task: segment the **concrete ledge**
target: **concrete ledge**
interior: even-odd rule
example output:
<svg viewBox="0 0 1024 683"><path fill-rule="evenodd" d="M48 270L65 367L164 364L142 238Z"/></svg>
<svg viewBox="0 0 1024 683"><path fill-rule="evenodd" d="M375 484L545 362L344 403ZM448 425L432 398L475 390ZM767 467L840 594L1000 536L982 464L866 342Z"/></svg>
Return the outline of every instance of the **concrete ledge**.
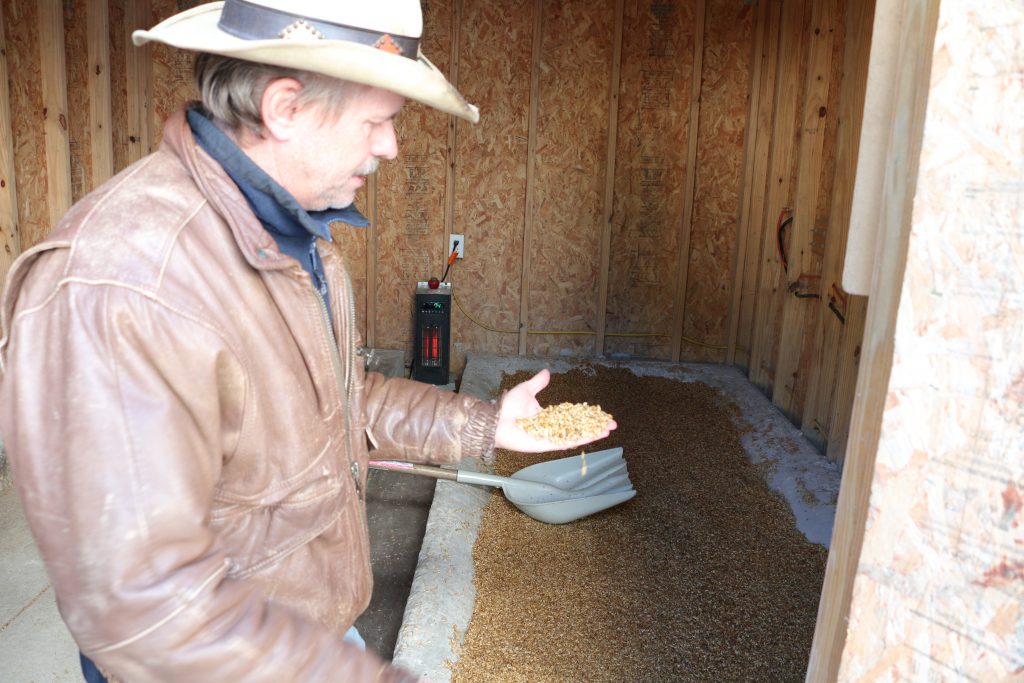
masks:
<svg viewBox="0 0 1024 683"><path fill-rule="evenodd" d="M632 361L536 358L470 355L459 391L490 400L497 396L503 374L522 370L537 371L546 367L556 374L589 364L629 369L639 376L656 375L688 382L701 381L723 392L739 409L738 423L747 455L754 464L765 463L768 485L788 500L799 529L811 542L829 546L841 475L840 469L818 453L803 435L737 368L723 365ZM395 651L394 662L437 683L449 681L475 605L473 550L483 509L492 494L489 490L440 480L437 485L411 591Z"/></svg>

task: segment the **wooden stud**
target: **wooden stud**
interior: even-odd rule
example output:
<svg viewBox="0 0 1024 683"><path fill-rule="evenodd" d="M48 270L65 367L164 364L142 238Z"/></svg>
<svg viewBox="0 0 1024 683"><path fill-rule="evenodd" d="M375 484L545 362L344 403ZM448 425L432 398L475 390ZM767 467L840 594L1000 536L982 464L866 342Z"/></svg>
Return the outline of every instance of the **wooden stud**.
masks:
<svg viewBox="0 0 1024 683"><path fill-rule="evenodd" d="M852 382L837 381L840 350L848 336L858 345L863 331L863 315L854 316L850 296L841 290L841 272L846 243L859 144L875 1L871 0L847 3L847 22L843 78L836 143L836 175L832 193L831 225L826 243L821 282L821 299L817 302L819 314L814 331L811 370L801 423L804 435L819 447L827 447L830 454L835 454L838 443L845 443L845 434L837 428L836 416L848 426L857 368L850 352L845 355L846 363L843 374L852 376ZM842 402L836 402L837 387L848 386L850 391L842 393Z"/></svg>
<svg viewBox="0 0 1024 683"><path fill-rule="evenodd" d="M836 681L844 647L853 588L860 557L893 354L897 311L901 296L920 153L922 142L931 64L938 18L939 1L893 0L899 23L896 70L883 73L869 71L868 80L883 78L892 90L894 104L886 144L880 226L874 251L874 267L850 429L835 522L806 681Z"/></svg>
<svg viewBox="0 0 1024 683"><path fill-rule="evenodd" d="M524 220L524 229L520 302L518 354L525 356L529 331L529 308L528 304L531 243L534 224L534 206L539 95L540 61L542 34L542 18L543 4L542 0L535 0L534 10L533 47L531 65L531 84L528 127L528 146L526 176L526 202Z"/></svg>
<svg viewBox="0 0 1024 683"><path fill-rule="evenodd" d="M456 198L456 172L458 120L454 115L448 115L447 126L445 193L444 228L442 245L444 253L441 262L446 269L450 253L447 246L451 244L450 235L454 233ZM450 34L450 63L448 79L457 90L459 86L458 72L460 47L459 40L463 5L462 0L453 0ZM452 315L451 320L450 339L454 341L457 337L456 327L459 316Z"/></svg>
<svg viewBox="0 0 1024 683"><path fill-rule="evenodd" d="M42 83L48 214L50 228L54 227L72 204L70 149L67 118L67 83L65 67L63 16L63 6L60 0L40 0L37 5L37 14Z"/></svg>
<svg viewBox="0 0 1024 683"><path fill-rule="evenodd" d="M745 132L743 159L743 173L739 197L739 206L733 256L732 290L727 328L726 363L731 365L736 363L736 349L739 319L739 310L747 249L749 216L748 205L753 194L755 158L754 154L758 133L758 127L750 124L757 120L761 90L761 82L764 77L763 58L769 2L760 2L757 7L750 65L750 86L748 96L747 124Z"/></svg>
<svg viewBox="0 0 1024 683"><path fill-rule="evenodd" d="M773 102L777 75L782 5L781 0L770 0L761 4L764 25L762 45L755 58L758 62L759 87L756 93L757 107L751 106L750 128L753 132L750 186L743 193L738 231L745 236L743 254L737 254L737 275L734 287L734 337L730 339L731 358L728 362L737 364L749 370L752 339L764 234L763 226L764 206L767 195L769 154L772 140L771 135L774 112Z"/></svg>
<svg viewBox="0 0 1024 683"><path fill-rule="evenodd" d="M614 193L617 144L623 31L625 1L616 0L613 53L611 67L611 79L609 89L608 129L603 212L604 221L601 227L598 300L597 311L595 353L599 356L604 356L606 331L612 225L614 210Z"/></svg>
<svg viewBox="0 0 1024 683"><path fill-rule="evenodd" d="M151 23L150 0L133 0L125 3L125 58L127 85L127 116L128 164L145 157L151 151L152 131L152 124L150 120L151 72L151 50L149 44L137 47L132 43L131 35L134 30L149 28Z"/></svg>
<svg viewBox="0 0 1024 683"><path fill-rule="evenodd" d="M16 191L14 157L12 135L8 72L6 52L5 23L2 3L0 3L0 291L13 262L21 252L18 228L18 209Z"/></svg>
<svg viewBox="0 0 1024 683"><path fill-rule="evenodd" d="M836 0L816 0L811 5L812 19L801 131L797 164L798 172L793 210L794 219L788 234L788 270L783 277L787 286L784 292L779 340L772 394L773 403L792 419L802 408L796 402L798 383L807 381L800 365L805 353L807 321L815 312L813 306L817 299L799 298L798 293L821 293L820 281L821 263L810 246L813 241L826 138L826 122L837 114L827 109L831 82L833 48L838 9Z"/></svg>
<svg viewBox="0 0 1024 683"><path fill-rule="evenodd" d="M778 72L773 108L774 114L768 181L768 191L761 223L762 238L761 269L756 300L749 377L754 384L767 391L773 384L774 368L770 365L774 360L783 290L782 264L777 251L777 222L782 211L789 208L791 197L793 160L798 114L797 109L802 81L803 54L807 2L803 0L788 0L784 3L780 34Z"/></svg>
<svg viewBox="0 0 1024 683"><path fill-rule="evenodd" d="M113 175L113 142L110 63L109 10L107 0L91 0L87 6L87 31L90 149L92 168L92 188L100 185Z"/></svg>
<svg viewBox="0 0 1024 683"><path fill-rule="evenodd" d="M680 361L682 335L685 316L686 290L690 256L690 242L692 227L694 196L694 189L696 178L697 149L700 111L700 95L703 71L702 67L705 31L706 0L698 0L695 23L698 28L694 42L693 65L692 69L686 169L683 192L684 202L683 216L679 228L679 242L677 257L677 278L673 306L672 333L672 360L676 362Z"/></svg>

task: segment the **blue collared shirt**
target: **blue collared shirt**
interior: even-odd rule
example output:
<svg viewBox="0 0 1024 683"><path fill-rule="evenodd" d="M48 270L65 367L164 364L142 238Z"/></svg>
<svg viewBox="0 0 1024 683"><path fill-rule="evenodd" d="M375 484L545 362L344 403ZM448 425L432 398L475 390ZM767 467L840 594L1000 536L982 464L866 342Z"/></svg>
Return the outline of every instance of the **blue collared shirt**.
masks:
<svg viewBox="0 0 1024 683"><path fill-rule="evenodd" d="M218 128L197 107L187 110L187 118L197 143L221 165L243 193L254 213L274 239L282 253L296 259L310 276L314 288L322 298L330 316L329 291L317 245L317 239L333 241L329 226L331 222L341 221L357 227L366 227L369 223L353 204L345 208L308 212L299 205L296 199L250 159L227 135Z"/></svg>

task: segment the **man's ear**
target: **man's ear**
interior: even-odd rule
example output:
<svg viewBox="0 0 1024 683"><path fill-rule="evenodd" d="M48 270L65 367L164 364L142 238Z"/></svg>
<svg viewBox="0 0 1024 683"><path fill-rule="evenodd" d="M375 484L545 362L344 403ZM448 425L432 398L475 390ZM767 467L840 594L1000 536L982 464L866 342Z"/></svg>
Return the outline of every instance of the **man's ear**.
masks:
<svg viewBox="0 0 1024 683"><path fill-rule="evenodd" d="M265 89L261 99L261 114L265 131L270 138L279 141L285 141L290 139L294 133L301 113L299 102L299 95L302 89L302 84L294 78L279 78L270 82Z"/></svg>

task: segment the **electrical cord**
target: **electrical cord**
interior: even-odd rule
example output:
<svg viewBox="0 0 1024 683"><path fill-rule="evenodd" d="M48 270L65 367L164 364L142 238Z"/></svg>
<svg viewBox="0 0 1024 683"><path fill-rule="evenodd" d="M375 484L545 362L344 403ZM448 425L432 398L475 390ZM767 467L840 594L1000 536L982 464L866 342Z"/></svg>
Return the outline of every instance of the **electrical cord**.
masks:
<svg viewBox="0 0 1024 683"><path fill-rule="evenodd" d="M478 320L465 309L453 291L451 297L461 313L477 326L492 332L507 334L518 334L519 330L509 330L494 328ZM560 330L528 330L526 334L552 334L567 335L596 336L596 332L592 331ZM668 334L654 333L639 333L609 332L604 336L613 337L639 338L656 337L672 337ZM711 344L683 336L682 340L694 345L715 350L726 350L728 346ZM454 260L455 250L449 258L449 268ZM445 277L447 277L449 269L445 269Z"/></svg>

